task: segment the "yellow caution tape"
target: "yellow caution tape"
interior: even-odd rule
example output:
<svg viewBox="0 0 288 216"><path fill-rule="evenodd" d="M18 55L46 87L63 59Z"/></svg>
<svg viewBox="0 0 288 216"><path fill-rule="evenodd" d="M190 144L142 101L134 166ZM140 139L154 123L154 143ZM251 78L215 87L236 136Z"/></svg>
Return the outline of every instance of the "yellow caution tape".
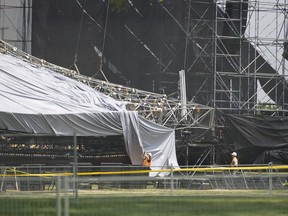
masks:
<svg viewBox="0 0 288 216"><path fill-rule="evenodd" d="M288 165L279 165L271 166L265 165L263 166L250 166L244 167L246 166L234 167L217 167L195 168L181 168L173 169L174 174L175 173L180 172L215 172L232 171L236 170L241 171L255 171L282 170L288 169ZM15 168L7 168L7 173L5 174L0 174L0 177L8 176L19 177L46 177L67 176L74 176L73 172L51 173L43 173L41 174L29 173L18 170ZM82 172L78 172L77 175L80 176L89 176L110 175L114 175L133 174L137 174L155 172L160 173L167 172L171 172L171 169L163 169L159 170L144 170L122 171L110 171ZM10 173L13 172L13 174Z"/></svg>

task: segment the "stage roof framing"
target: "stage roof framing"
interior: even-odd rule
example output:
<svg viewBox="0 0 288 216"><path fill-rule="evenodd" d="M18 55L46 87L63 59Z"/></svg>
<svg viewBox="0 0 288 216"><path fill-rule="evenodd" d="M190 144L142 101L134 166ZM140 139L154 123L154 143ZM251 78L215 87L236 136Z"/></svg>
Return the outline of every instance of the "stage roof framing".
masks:
<svg viewBox="0 0 288 216"><path fill-rule="evenodd" d="M74 70L72 70L55 65L44 60L35 57L20 50L1 40L0 43L0 51L22 59L23 60L28 62L36 67L45 67L86 84L91 87L117 100L124 101L127 109L137 111L140 115L149 120L170 128L177 130L182 130L194 128L206 130L210 130L214 127L215 111L213 108L203 105L191 102L192 101L187 102L186 107L187 111L185 116L180 115L182 107L179 98L170 98L163 94L159 94L121 85L108 82L83 75Z"/></svg>

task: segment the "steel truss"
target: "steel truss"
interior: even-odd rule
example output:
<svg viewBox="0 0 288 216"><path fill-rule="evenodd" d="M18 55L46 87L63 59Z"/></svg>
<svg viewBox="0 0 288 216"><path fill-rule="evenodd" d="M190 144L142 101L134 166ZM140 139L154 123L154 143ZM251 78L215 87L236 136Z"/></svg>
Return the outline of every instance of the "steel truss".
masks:
<svg viewBox="0 0 288 216"><path fill-rule="evenodd" d="M288 93L286 83L286 68L285 59L282 55L287 34L286 19L287 0L229 0L203 1L191 0L187 2L189 9L185 24L179 23L172 13L162 3L163 10L168 13L186 34L185 53L191 45L193 50L198 50L194 56L185 55L185 63L184 68L187 79L188 93L193 95L192 101L197 101L197 103L189 102L187 106L187 116L182 116L179 110L183 108L178 99L167 98L164 94L157 94L106 82L75 73L74 78L86 83L96 89L100 89L104 93L127 103L127 108L138 111L143 116L148 119L176 129L193 127L201 124L201 119L195 120L195 108L200 106L202 111L211 109L211 107L227 112L256 114L262 111L272 111L271 115L275 115L286 111ZM6 2L1 8L4 20L9 15L8 11L14 8L22 11L23 19L22 31L19 42L25 44L30 41L29 18L31 14L31 0L27 0L20 3L20 7L16 5L7 6ZM198 34L204 29L200 26L205 26L206 34ZM196 10L200 4L204 9L200 12ZM173 81L175 85L175 77L179 75L174 71ZM168 79L168 74L161 79ZM209 15L214 13L214 18ZM209 105L208 107L199 104Z"/></svg>
<svg viewBox="0 0 288 216"><path fill-rule="evenodd" d="M188 159L189 155L185 155L188 153L189 146L199 146L211 148L216 143L215 130L215 110L210 107L192 102L188 102L184 107L181 103L180 99L172 98L167 97L165 94L157 94L152 92L148 92L137 89L111 83L82 75L75 71L58 66L32 56L0 40L0 52L8 54L21 59L37 67L45 67L88 85L96 90L117 100L122 101L126 104L126 109L132 111L137 111L139 115L150 121L175 129L176 135L176 148L177 148L181 158L185 157L188 165ZM186 111L182 112L185 107Z"/></svg>
<svg viewBox="0 0 288 216"><path fill-rule="evenodd" d="M179 99L173 98L169 98L164 94L158 94L151 92L144 91L134 88L128 87L107 82L90 77L85 76L73 70L70 70L50 63L32 56L2 41L0 43L0 51L14 56L30 63L37 67L45 67L86 84L98 91L115 99L124 102L126 105L127 110L136 111L143 117L149 120L157 123L180 131L187 130L192 128L202 130L211 130L215 127L214 123L215 113L213 108L192 102L187 103L185 107L187 110L184 115L180 113L183 107Z"/></svg>
<svg viewBox="0 0 288 216"><path fill-rule="evenodd" d="M286 61L282 55L284 51L284 45L287 40L286 14L287 8L286 0L271 1L267 0L260 1L236 0L217 0L215 1L203 1L208 8L200 15L191 4L190 14L197 14L198 18L194 19L187 17L186 27L180 28L186 31L187 39L198 51L197 55L192 60L188 57L185 67L187 81L195 94L191 100L184 106L178 98L173 98L163 94L159 94L104 81L83 75L76 71L63 68L32 56L2 41L0 43L0 51L22 59L38 67L45 67L86 84L98 91L116 99L125 102L127 110L137 111L140 115L149 120L176 130L178 144L188 147L203 143L212 145L218 138L214 128L225 125L215 114L216 109L224 112L257 114L259 112L268 111L272 115L285 114L287 106L287 99L288 95L286 83L287 70ZM208 35L197 36L197 26L205 26L209 31ZM214 11L214 19L208 19L206 15ZM189 1L200 5L202 1ZM186 108L188 112L181 112ZM199 101L204 101L200 105ZM270 97L265 96L267 93Z"/></svg>

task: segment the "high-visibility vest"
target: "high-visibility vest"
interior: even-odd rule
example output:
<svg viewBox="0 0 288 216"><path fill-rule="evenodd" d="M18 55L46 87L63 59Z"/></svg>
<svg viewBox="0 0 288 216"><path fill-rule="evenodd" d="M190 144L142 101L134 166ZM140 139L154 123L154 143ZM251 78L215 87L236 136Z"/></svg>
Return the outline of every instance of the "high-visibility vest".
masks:
<svg viewBox="0 0 288 216"><path fill-rule="evenodd" d="M146 157L143 162L144 165L147 166L151 166L151 160L149 161Z"/></svg>

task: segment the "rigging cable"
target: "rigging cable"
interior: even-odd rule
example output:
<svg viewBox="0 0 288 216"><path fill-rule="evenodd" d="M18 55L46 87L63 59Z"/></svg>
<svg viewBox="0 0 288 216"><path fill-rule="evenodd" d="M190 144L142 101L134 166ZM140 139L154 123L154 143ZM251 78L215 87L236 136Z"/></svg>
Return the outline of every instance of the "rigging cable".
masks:
<svg viewBox="0 0 288 216"><path fill-rule="evenodd" d="M79 1L80 0L75 0L81 9L82 11L82 18L83 20L83 15L84 13L99 27L102 31L103 29L100 24L98 24L94 18L89 14L87 12ZM103 71L102 70L101 64L103 61L103 57L101 57L100 70L100 71L102 74L106 82L108 82L108 80L105 75ZM107 20L106 20L104 32L104 36L106 39L106 30ZM108 1L107 12L106 19L107 19L109 7L109 0ZM78 72L76 64L73 65L76 66L76 69ZM95 74L91 77L93 77L97 74ZM102 48L103 49L104 49L104 44ZM79 34L79 38L80 38L80 32ZM81 24L82 26L82 22L81 20ZM79 44L79 39L78 41ZM103 54L103 50L102 51ZM77 48L78 50L78 47Z"/></svg>
<svg viewBox="0 0 288 216"><path fill-rule="evenodd" d="M75 68L78 73L79 75L80 73L78 69L77 64L76 64L78 60L78 53L80 40L83 23L83 20L84 10L82 10L80 25L79 30L78 36L76 49L75 51L74 60L73 64ZM84 4L84 8L86 4L86 0L85 0ZM79 0L75 0L77 1Z"/></svg>
<svg viewBox="0 0 288 216"><path fill-rule="evenodd" d="M97 23L95 19L89 14L87 12L83 7L79 1L77 0L75 0L84 13L98 26L102 31L103 29L99 23Z"/></svg>
<svg viewBox="0 0 288 216"><path fill-rule="evenodd" d="M102 50L102 54L100 60L100 65L99 70L104 78L106 82L109 82L102 69L103 69L103 58L105 46L106 38L107 26L108 22L109 8L110 5L109 0L108 0L106 13L105 23L103 37ZM97 74L95 74L91 77L93 77Z"/></svg>

